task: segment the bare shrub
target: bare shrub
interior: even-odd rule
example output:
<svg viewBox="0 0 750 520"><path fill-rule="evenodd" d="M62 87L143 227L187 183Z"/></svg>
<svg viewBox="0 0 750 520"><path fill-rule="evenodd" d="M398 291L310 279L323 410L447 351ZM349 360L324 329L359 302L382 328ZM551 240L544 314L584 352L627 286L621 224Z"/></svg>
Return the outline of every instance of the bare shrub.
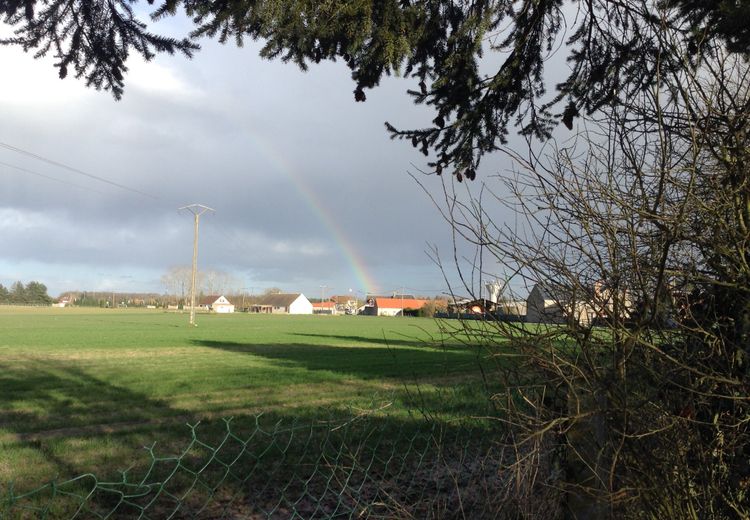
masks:
<svg viewBox="0 0 750 520"><path fill-rule="evenodd" d="M499 418L515 432L509 447L519 451L518 470L540 472L545 465L558 468L553 489L564 490L564 505L573 517L722 518L750 516L749 366L750 328L750 74L747 62L716 49L712 58L690 65L688 50L674 47L677 40L667 29L654 35L673 58L685 60L685 67L668 67L669 74L623 105L602 108L573 139L524 154L506 150L514 165L511 171L473 190L444 180L440 206L459 240L475 245L478 253L469 271L456 261L467 291L480 286L483 278L505 277L507 298L519 298L539 283L551 299L551 317L538 324L494 322L460 328L502 361L497 372L507 391L496 397ZM499 206L512 210L514 218L501 220L496 211ZM542 463L550 453L556 461Z"/></svg>

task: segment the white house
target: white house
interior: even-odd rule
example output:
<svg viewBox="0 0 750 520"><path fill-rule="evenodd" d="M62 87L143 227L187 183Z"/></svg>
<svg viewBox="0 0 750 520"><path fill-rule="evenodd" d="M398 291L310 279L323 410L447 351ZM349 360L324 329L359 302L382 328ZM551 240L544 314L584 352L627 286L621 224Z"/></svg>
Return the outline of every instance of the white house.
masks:
<svg viewBox="0 0 750 520"><path fill-rule="evenodd" d="M281 293L260 296L251 307L251 312L275 314L313 314L313 306L309 300L301 293Z"/></svg>
<svg viewBox="0 0 750 520"><path fill-rule="evenodd" d="M233 313L235 309L234 305L230 303L226 297L222 295L220 296L212 295L201 298L198 304L198 307L206 310L218 313Z"/></svg>

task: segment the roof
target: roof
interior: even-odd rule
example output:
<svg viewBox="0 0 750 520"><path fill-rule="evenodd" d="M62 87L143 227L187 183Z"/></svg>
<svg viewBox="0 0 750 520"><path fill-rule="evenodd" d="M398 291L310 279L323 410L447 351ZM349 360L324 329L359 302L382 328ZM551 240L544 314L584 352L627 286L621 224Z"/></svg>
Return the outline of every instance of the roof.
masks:
<svg viewBox="0 0 750 520"><path fill-rule="evenodd" d="M331 301L326 301L322 302L316 302L312 303L313 308L327 309L331 308L335 308L336 304L335 302Z"/></svg>
<svg viewBox="0 0 750 520"><path fill-rule="evenodd" d="M342 304L346 303L350 301L354 301L357 300L356 296L352 294L348 295L339 295L331 297L331 300L337 303Z"/></svg>
<svg viewBox="0 0 750 520"><path fill-rule="evenodd" d="M261 305L269 305L275 307L289 307L302 293L276 293L278 294L261 295L254 304Z"/></svg>
<svg viewBox="0 0 750 520"><path fill-rule="evenodd" d="M207 295L209 296L204 296L198 301L198 305L211 305L217 301L217 300L223 296L224 295Z"/></svg>
<svg viewBox="0 0 750 520"><path fill-rule="evenodd" d="M562 287L553 287L547 284L539 283L531 290L538 289L541 297L545 300L550 300L558 303L570 301L570 294Z"/></svg>
<svg viewBox="0 0 750 520"><path fill-rule="evenodd" d="M402 309L419 309L429 302L426 300L409 298L387 298L375 297L375 305L379 308Z"/></svg>

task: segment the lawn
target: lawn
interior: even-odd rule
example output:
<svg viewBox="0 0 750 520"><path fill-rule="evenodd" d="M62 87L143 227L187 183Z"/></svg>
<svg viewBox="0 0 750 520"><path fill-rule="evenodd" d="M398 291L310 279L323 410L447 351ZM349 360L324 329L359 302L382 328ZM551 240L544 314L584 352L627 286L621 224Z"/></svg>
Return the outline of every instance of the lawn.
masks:
<svg viewBox="0 0 750 520"><path fill-rule="evenodd" d="M0 483L13 482L18 489L29 488L55 478L67 478L89 472L107 476L135 464L145 456L142 447L155 444L164 452L177 451L191 438L186 423L202 422L209 436L213 425L224 425L220 418L232 416L237 429L254 422L259 412L269 421L321 418L364 414L377 409L394 421L417 421L424 413L449 418L485 414L488 395L478 376L483 353L442 339L435 321L427 319L341 316L198 315L196 329L187 325L188 315L151 310L14 309L0 307Z"/></svg>

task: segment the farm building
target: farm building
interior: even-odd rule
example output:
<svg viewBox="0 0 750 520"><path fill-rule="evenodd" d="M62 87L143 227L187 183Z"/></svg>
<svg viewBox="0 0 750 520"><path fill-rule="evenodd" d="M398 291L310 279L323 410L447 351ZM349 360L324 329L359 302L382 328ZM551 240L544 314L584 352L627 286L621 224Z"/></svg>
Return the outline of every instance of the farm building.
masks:
<svg viewBox="0 0 750 520"><path fill-rule="evenodd" d="M346 295L333 296L331 300L336 303L336 307L338 312L347 312L352 313L356 311L359 306L358 301L355 295L350 294Z"/></svg>
<svg viewBox="0 0 750 520"><path fill-rule="evenodd" d="M462 298L456 300L448 305L448 312L452 314L474 314L478 315L493 314L496 309L496 303L487 299L474 299Z"/></svg>
<svg viewBox="0 0 750 520"><path fill-rule="evenodd" d="M230 303L226 297L222 295L209 295L201 298L198 303L198 308L218 313L233 313L235 309L234 305Z"/></svg>
<svg viewBox="0 0 750 520"><path fill-rule="evenodd" d="M259 296L250 308L250 312L258 313L279 314L313 314L313 306L307 298L301 293L279 293Z"/></svg>
<svg viewBox="0 0 750 520"><path fill-rule="evenodd" d="M322 302L316 302L312 303L313 313L316 314L327 314L334 315L338 314L337 308L337 304L333 301L324 301Z"/></svg>
<svg viewBox="0 0 750 520"><path fill-rule="evenodd" d="M379 316L398 316L414 314L426 304L428 303L428 300L409 298L402 298L398 297L394 298L376 297L372 299L372 304L366 309L366 313Z"/></svg>
<svg viewBox="0 0 750 520"><path fill-rule="evenodd" d="M497 303L497 314L501 317L516 317L522 319L526 317L527 313L527 301L501 301Z"/></svg>
<svg viewBox="0 0 750 520"><path fill-rule="evenodd" d="M475 299L463 298L456 298L452 303L446 303L447 307L448 316L453 317L458 316L472 318L478 318L482 317L490 319L499 319L509 321L523 321L526 316L526 309L527 303L524 301L514 301L506 300L494 301L490 299L482 298Z"/></svg>
<svg viewBox="0 0 750 520"><path fill-rule="evenodd" d="M567 291L556 289L544 284L536 284L527 298L526 321L534 323L563 323L572 316L580 323L584 325L591 323L595 316L595 312L591 306L582 301L572 301Z"/></svg>

